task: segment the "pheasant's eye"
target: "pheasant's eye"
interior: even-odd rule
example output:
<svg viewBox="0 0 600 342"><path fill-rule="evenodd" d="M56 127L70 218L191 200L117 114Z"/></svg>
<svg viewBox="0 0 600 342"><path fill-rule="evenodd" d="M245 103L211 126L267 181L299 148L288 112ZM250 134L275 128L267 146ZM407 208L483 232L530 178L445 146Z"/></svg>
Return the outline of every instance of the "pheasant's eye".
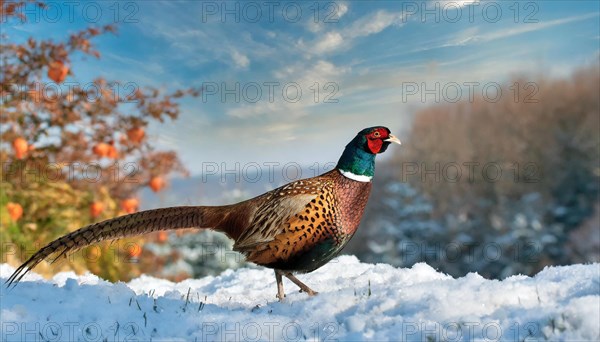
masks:
<svg viewBox="0 0 600 342"><path fill-rule="evenodd" d="M375 131L373 134L373 136L377 138L380 137L380 132L379 131Z"/></svg>

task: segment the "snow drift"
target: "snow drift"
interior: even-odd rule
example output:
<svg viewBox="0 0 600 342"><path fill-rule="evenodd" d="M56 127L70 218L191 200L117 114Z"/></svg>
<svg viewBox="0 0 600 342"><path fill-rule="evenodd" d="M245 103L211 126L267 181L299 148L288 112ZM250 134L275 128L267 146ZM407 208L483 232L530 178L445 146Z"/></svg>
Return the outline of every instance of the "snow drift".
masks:
<svg viewBox="0 0 600 342"><path fill-rule="evenodd" d="M284 279L287 296L285 303L277 302L273 271L261 268L248 268L224 272L218 276L176 283L143 275L127 283L110 283L90 274L78 276L71 272L61 273L48 282L33 272L13 290L2 289L0 309L1 313L2 341L164 341L185 340L198 341L345 340L444 341L489 340L600 340L600 264L548 267L534 277L513 276L501 281L485 279L475 273L456 279L436 271L422 262L409 269L396 268L385 264L365 264L350 256L341 256L313 273L299 277L321 294L310 298ZM3 263L0 267L0 276L4 281L15 268Z"/></svg>

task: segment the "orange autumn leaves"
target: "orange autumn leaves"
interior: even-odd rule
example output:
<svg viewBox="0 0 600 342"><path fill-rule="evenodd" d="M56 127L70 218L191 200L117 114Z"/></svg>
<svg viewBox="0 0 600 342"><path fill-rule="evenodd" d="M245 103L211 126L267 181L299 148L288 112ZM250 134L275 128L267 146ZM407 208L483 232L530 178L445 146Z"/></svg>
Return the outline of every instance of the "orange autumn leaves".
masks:
<svg viewBox="0 0 600 342"><path fill-rule="evenodd" d="M139 200L136 198L128 198L121 201L120 206L122 210L129 214L133 213L137 211L139 207ZM166 185L166 181L162 177L158 176L153 176L148 185L154 192L158 192L162 190Z"/></svg>
<svg viewBox="0 0 600 342"><path fill-rule="evenodd" d="M113 159L117 159L119 155L118 151L113 142L108 143L100 142L93 146L92 150L95 155L102 158L105 157ZM16 159L24 159L27 155L28 152L34 149L24 138L20 137L14 139L12 145ZM126 133L130 141L137 144L143 140L145 133L143 128L135 128L130 130Z"/></svg>
<svg viewBox="0 0 600 342"><path fill-rule="evenodd" d="M98 157L103 158L118 159L119 155L118 151L113 141L109 143L101 142L93 146L92 151ZM26 158L28 153L34 149L24 138L19 137L14 139L12 144L14 152L15 158L21 160ZM141 143L145 137L145 132L143 128L139 127L134 127L126 131L126 136L129 142L136 144ZM137 211L139 206L139 200L135 198L127 198L122 200L120 206L123 211L127 213L133 213ZM158 192L165 188L166 182L163 177L156 175L149 179L148 185L153 192ZM104 205L100 202L94 202L90 203L90 217L97 218L104 210ZM15 221L19 219L22 215L22 208L16 204L11 204L9 211L12 212L11 217Z"/></svg>
<svg viewBox="0 0 600 342"><path fill-rule="evenodd" d="M113 143L106 143L102 142L97 144L92 148L93 153L99 157L103 158L104 157L110 158L113 159L117 159L119 156L118 152L116 148Z"/></svg>
<svg viewBox="0 0 600 342"><path fill-rule="evenodd" d="M24 212L23 208L20 204L12 202L8 202L6 206L9 216L13 222L17 221L22 217ZM136 198L128 198L120 201L120 206L123 211L128 214L134 213L138 210L139 206L139 200ZM97 218L104 210L104 203L97 201L95 201L90 204L90 217Z"/></svg>
<svg viewBox="0 0 600 342"><path fill-rule="evenodd" d="M135 213L139 208L139 199L132 197L131 198L127 198L120 201L120 208L124 213L129 214ZM96 218L101 215L105 208L103 203L99 201L95 201L90 204L90 215L92 218Z"/></svg>
<svg viewBox="0 0 600 342"><path fill-rule="evenodd" d="M66 78L69 72L69 67L62 61L53 61L48 64L48 71L47 76L52 80L57 83L62 83ZM27 140L21 137L18 137L14 139L12 144L16 159L25 159L28 152L34 149L34 147L28 144Z"/></svg>
<svg viewBox="0 0 600 342"><path fill-rule="evenodd" d="M114 144L114 140L108 143L104 142L100 142L93 146L92 150L95 155L101 158L119 159L119 153L117 149ZM121 143L126 144L132 143L133 144L138 144L142 142L145 136L145 130L140 127L135 127L128 130L127 129L126 136L122 136Z"/></svg>
<svg viewBox="0 0 600 342"><path fill-rule="evenodd" d="M6 57L0 71L2 83L10 86L2 97L2 107L9 115L2 115L0 157L4 164L0 200L0 225L7 225L8 229L1 228L3 242L17 244L27 251L55 236L64 235L74 228L142 209L142 198L132 199L144 188L164 189L164 183L152 179L158 176L165 179L172 173L187 174L175 151L160 149L145 131L150 127L161 126L166 119L176 120L180 113L179 102L182 98L199 96L200 89L176 89L169 91L149 85L140 86L131 80L107 79L105 70L99 69L81 78L78 72L83 64L100 54L93 38L115 32L115 26L100 26L93 24L90 28L58 27L49 38L30 35L22 39L8 36L2 44L2 55ZM153 266L129 263L114 263L111 257L102 253L102 262L91 264L89 259L76 257L74 261L78 270L89 269L106 279L125 279L133 272L149 273ZM11 1L0 1L14 10L4 13L2 27L14 24L25 28L35 23L16 16L24 11L15 9L22 3L31 11L37 2L16 1L13 8ZM26 253L15 253L15 258L22 259ZM137 255L140 250L135 248L130 255ZM105 249L91 249L99 253Z"/></svg>
<svg viewBox="0 0 600 342"><path fill-rule="evenodd" d="M121 200L119 204L120 208L124 213L129 214L135 213L139 208L139 201L136 197L132 197ZM94 201L89 205L90 215L92 218L96 218L100 216L104 212L105 208L104 203L98 201Z"/></svg>
<svg viewBox="0 0 600 342"><path fill-rule="evenodd" d="M132 197L121 200L120 205L121 210L128 214L135 213L139 208L139 201L136 197ZM155 176L150 180L149 185L151 189L155 192L162 190L166 185L165 180L159 176ZM100 202L94 201L90 206L90 215L94 218L98 217L102 213L104 209L104 205Z"/></svg>
<svg viewBox="0 0 600 342"><path fill-rule="evenodd" d="M98 157L102 158L119 159L119 153L115 145L113 140L108 143L104 142L100 142L93 146L92 151ZM139 144L145 139L145 130L141 127L134 127L127 130L125 135L123 135L120 141L122 145L135 144ZM120 207L125 213L130 214L136 212L139 207L139 200L135 198L125 198L120 203ZM153 176L148 183L153 192L159 192L166 186L166 182L162 176ZM95 202L91 204L90 209L91 216L95 218L104 210L100 203Z"/></svg>

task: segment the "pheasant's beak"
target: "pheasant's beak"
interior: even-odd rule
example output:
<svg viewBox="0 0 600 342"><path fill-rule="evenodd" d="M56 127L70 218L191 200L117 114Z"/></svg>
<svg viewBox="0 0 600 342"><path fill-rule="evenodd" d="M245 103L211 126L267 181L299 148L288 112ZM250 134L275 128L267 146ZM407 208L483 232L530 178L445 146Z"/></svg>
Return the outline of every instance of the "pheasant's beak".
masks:
<svg viewBox="0 0 600 342"><path fill-rule="evenodd" d="M401 143L401 142L398 138L393 135L390 134L388 139L386 139L383 141L396 143L400 145Z"/></svg>

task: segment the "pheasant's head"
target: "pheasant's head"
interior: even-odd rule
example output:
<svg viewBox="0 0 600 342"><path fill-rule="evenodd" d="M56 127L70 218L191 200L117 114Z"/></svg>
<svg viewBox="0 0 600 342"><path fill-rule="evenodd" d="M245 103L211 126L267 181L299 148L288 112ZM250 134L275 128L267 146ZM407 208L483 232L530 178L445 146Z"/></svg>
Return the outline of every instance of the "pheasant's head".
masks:
<svg viewBox="0 0 600 342"><path fill-rule="evenodd" d="M391 143L395 143L400 144L400 140L390 133L390 131L387 127L379 126L362 129L353 140L348 143L336 167L344 175L349 178L360 181L370 181L374 174L375 160L375 155L384 152Z"/></svg>
<svg viewBox="0 0 600 342"><path fill-rule="evenodd" d="M390 130L386 127L380 126L375 127L367 128L359 132L357 136L351 143L356 141L360 147L361 144L363 149L367 152L373 154L378 154L384 152L391 143L401 144L400 140L391 134Z"/></svg>

